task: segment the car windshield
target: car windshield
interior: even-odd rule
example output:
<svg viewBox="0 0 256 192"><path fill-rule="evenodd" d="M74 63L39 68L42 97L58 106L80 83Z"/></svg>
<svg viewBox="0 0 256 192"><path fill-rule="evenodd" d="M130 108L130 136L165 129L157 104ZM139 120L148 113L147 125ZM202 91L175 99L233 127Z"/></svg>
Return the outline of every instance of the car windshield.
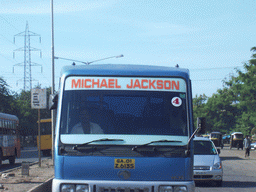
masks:
<svg viewBox="0 0 256 192"><path fill-rule="evenodd" d="M197 155L216 155L217 153L216 148L215 148L213 143L210 141L203 141L195 140L194 143L194 154Z"/></svg>
<svg viewBox="0 0 256 192"><path fill-rule="evenodd" d="M174 92L138 91L91 90L78 90L74 91L64 91L62 104L61 121L60 128L61 134L69 135L70 134L94 134L99 133L99 134L142 135L167 135L186 136L188 135L186 97L186 93ZM92 131L86 132L72 132L72 129L77 125L87 123L82 121L90 122L90 127L96 128Z"/></svg>

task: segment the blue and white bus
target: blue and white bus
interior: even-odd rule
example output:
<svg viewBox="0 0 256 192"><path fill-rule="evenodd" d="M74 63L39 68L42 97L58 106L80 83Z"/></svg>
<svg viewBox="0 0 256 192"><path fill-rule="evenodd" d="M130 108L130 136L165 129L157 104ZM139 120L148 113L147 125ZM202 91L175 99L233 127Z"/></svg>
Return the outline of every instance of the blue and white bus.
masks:
<svg viewBox="0 0 256 192"><path fill-rule="evenodd" d="M193 148L191 140L193 132L191 81L187 69L141 65L120 65L108 64L102 65L67 66L63 68L58 96L54 161L55 167L55 175L52 186L52 191L57 192L178 192L190 192L195 190L193 178ZM72 131L80 126L81 131ZM88 111L84 115L83 111Z"/></svg>

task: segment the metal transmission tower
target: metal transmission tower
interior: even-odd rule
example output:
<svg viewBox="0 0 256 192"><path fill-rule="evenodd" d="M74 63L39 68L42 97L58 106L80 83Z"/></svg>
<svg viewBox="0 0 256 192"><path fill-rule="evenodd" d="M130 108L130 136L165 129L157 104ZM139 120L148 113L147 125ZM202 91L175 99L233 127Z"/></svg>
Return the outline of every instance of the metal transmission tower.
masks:
<svg viewBox="0 0 256 192"><path fill-rule="evenodd" d="M15 42L15 37L20 36L24 36L24 46L23 48L19 48L15 50L14 51L13 57L15 57L15 51L23 51L24 53L24 62L22 63L15 64L14 66L23 66L24 68L24 91L31 90L32 88L32 79L31 66L42 66L38 64L31 62L31 51L40 51L40 57L42 57L42 55L41 50L34 48L30 46L30 37L33 36L39 36L40 44L41 42L41 36L33 32L29 31L28 22L26 24L26 28L24 32L19 33L14 36L14 44ZM14 67L13 68L13 73L14 71ZM41 69L42 71L42 68Z"/></svg>

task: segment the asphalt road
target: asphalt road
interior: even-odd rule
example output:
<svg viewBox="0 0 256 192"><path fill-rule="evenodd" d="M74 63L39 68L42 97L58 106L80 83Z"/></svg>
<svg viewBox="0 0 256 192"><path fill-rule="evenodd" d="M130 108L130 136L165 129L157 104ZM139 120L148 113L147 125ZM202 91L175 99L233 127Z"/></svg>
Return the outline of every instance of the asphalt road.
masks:
<svg viewBox="0 0 256 192"><path fill-rule="evenodd" d="M233 147L230 151L228 145L221 150L220 158L221 156L223 167L223 173L224 171L223 180L223 186L221 187L217 187L212 184L208 183L200 184L196 184L196 191L199 192L214 192L218 191L229 192L256 192L256 151L251 151L251 155L250 158L245 158L244 155L245 151L240 149L241 150L234 149Z"/></svg>

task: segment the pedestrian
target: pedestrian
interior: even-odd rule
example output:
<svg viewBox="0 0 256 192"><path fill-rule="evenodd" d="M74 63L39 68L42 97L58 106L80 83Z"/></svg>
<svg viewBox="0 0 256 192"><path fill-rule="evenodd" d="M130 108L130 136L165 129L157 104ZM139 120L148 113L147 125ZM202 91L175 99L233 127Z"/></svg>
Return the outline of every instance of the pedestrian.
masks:
<svg viewBox="0 0 256 192"><path fill-rule="evenodd" d="M251 155L250 154L251 142L249 136L247 135L243 142L245 150L245 157L249 156L248 157Z"/></svg>

